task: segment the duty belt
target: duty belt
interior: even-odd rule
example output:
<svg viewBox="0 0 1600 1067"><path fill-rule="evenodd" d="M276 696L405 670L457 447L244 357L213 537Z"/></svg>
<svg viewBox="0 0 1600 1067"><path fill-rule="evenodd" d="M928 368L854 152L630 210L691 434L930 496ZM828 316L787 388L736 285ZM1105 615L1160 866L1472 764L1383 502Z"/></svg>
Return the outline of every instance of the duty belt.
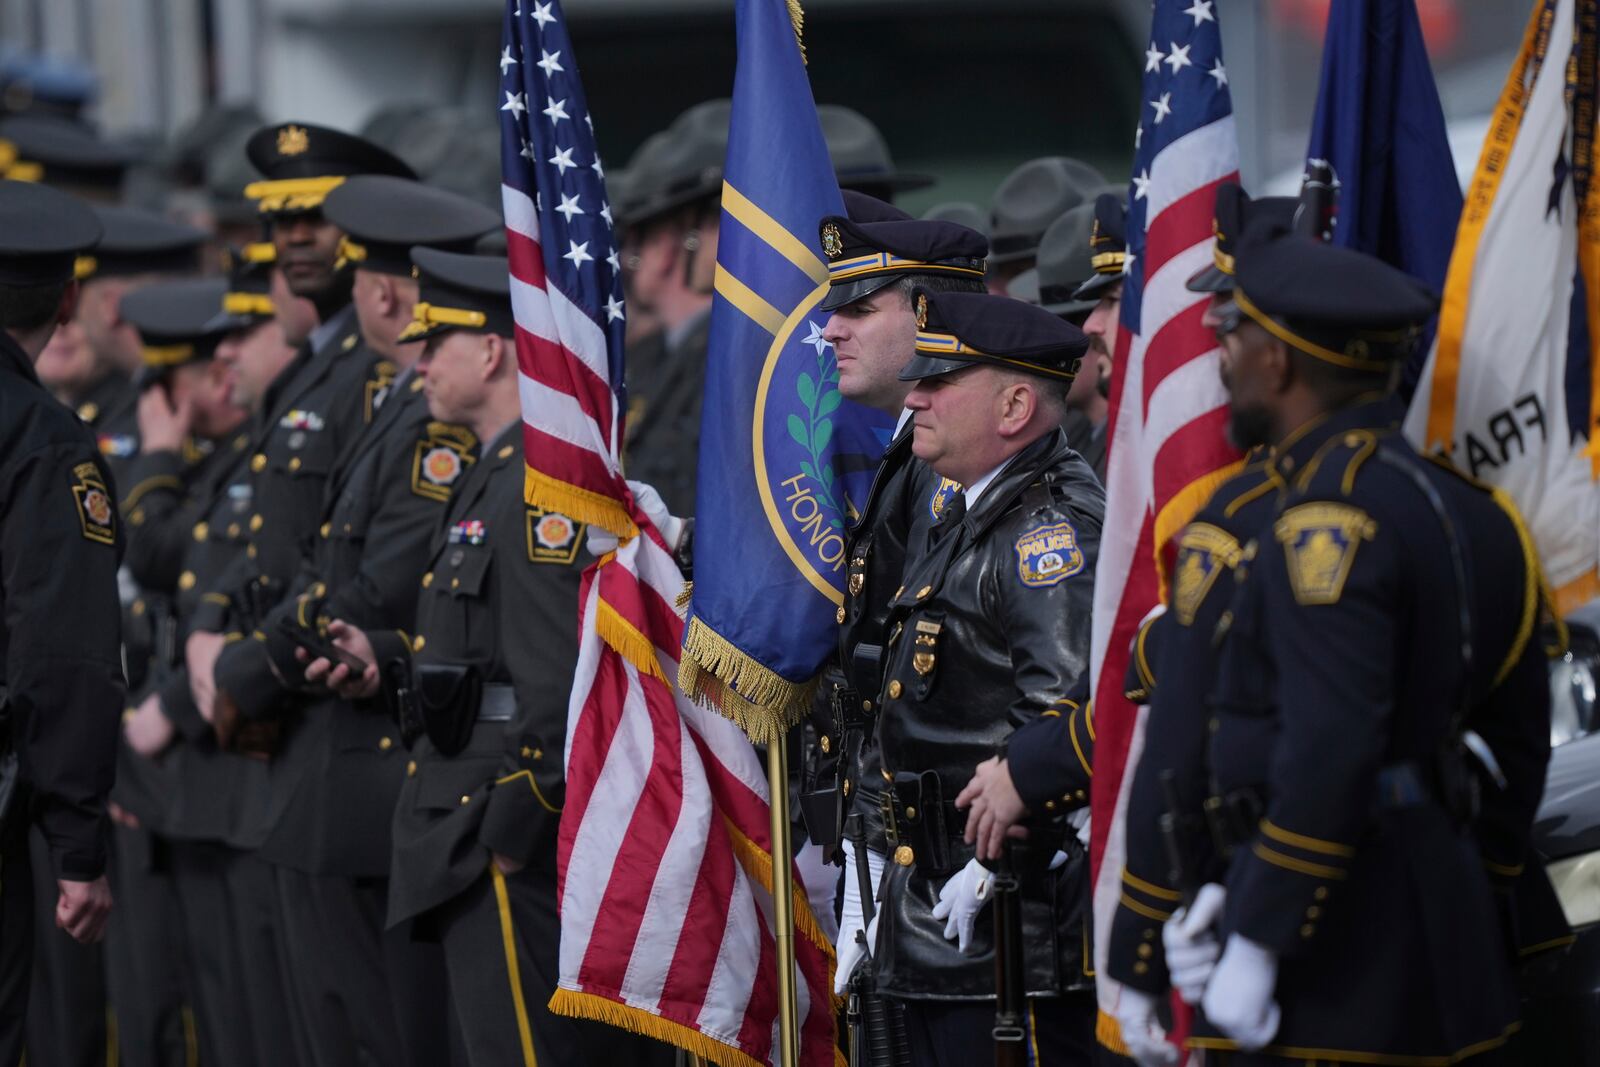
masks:
<svg viewBox="0 0 1600 1067"><path fill-rule="evenodd" d="M914 865L924 877L939 877L949 873L958 865L956 857L965 853L963 837L967 813L942 799L942 784L936 772L927 771L919 773L898 772L881 795L880 805L892 858L902 866Z"/></svg>
<svg viewBox="0 0 1600 1067"><path fill-rule="evenodd" d="M1239 846L1254 841L1267 808L1262 792L1253 787L1243 787L1206 800L1204 808L1207 825L1218 851L1226 856ZM1416 760L1404 760L1382 767L1375 778L1372 809L1375 813L1403 810L1441 802L1437 790L1431 783L1429 773ZM1451 805L1442 805L1454 815Z"/></svg>
<svg viewBox="0 0 1600 1067"><path fill-rule="evenodd" d="M485 683L482 687L482 693L477 718L478 722L509 722L515 717L517 702L514 686L503 683Z"/></svg>

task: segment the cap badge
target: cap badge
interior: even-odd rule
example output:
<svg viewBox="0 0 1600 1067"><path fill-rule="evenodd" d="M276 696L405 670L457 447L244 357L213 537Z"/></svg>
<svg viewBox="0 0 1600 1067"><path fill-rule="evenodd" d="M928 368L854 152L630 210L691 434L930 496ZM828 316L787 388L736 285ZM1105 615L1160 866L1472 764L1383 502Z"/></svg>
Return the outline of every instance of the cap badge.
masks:
<svg viewBox="0 0 1600 1067"><path fill-rule="evenodd" d="M278 133L277 144L277 149L280 155L287 156L292 156L304 153L309 150L309 134L303 127L291 124L282 128Z"/></svg>
<svg viewBox="0 0 1600 1067"><path fill-rule="evenodd" d="M838 227L835 223L829 222L823 226L821 233L823 248L827 256L831 259L836 259L842 254L843 248L842 236Z"/></svg>
<svg viewBox="0 0 1600 1067"><path fill-rule="evenodd" d="M928 312L928 306L926 294L918 293L916 301L916 325L919 330L927 328Z"/></svg>

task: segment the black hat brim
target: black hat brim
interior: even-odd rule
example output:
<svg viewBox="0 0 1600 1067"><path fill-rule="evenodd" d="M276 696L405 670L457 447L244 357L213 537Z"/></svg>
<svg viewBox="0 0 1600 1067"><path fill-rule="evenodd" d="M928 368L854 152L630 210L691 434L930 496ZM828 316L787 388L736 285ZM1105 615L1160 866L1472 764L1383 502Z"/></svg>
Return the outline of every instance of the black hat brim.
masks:
<svg viewBox="0 0 1600 1067"><path fill-rule="evenodd" d="M1237 287L1233 276L1224 272L1213 263L1208 265L1190 277L1185 284L1188 291L1209 293L1229 291Z"/></svg>
<svg viewBox="0 0 1600 1067"><path fill-rule="evenodd" d="M912 357L898 375L900 381L915 381L947 374L977 365L980 361L929 355L918 353Z"/></svg>
<svg viewBox="0 0 1600 1067"><path fill-rule="evenodd" d="M1085 299L1075 299L1049 304L1040 304L1044 309L1060 317L1068 318L1076 316L1083 316L1094 310L1098 303L1098 299L1091 300Z"/></svg>
<svg viewBox="0 0 1600 1067"><path fill-rule="evenodd" d="M830 313L887 287L907 275L900 273L871 276L860 278L841 284L832 286L817 307L817 311Z"/></svg>
<svg viewBox="0 0 1600 1067"><path fill-rule="evenodd" d="M223 311L206 323L204 330L207 334L215 334L222 335L251 328L258 324L269 321L272 317L239 314Z"/></svg>
<svg viewBox="0 0 1600 1067"><path fill-rule="evenodd" d="M1120 273L1105 274L1097 273L1079 286L1072 294L1073 300L1097 302L1106 291L1124 281L1124 275Z"/></svg>
<svg viewBox="0 0 1600 1067"><path fill-rule="evenodd" d="M723 177L718 173L714 181L708 180L698 183L692 187L654 198L629 207L618 220L617 225L623 228L639 225L686 206L712 197L720 191Z"/></svg>
<svg viewBox="0 0 1600 1067"><path fill-rule="evenodd" d="M884 173L862 173L836 176L840 188L869 192L874 189L887 189L894 192L903 192L930 187L938 182L934 176L914 173L886 172Z"/></svg>

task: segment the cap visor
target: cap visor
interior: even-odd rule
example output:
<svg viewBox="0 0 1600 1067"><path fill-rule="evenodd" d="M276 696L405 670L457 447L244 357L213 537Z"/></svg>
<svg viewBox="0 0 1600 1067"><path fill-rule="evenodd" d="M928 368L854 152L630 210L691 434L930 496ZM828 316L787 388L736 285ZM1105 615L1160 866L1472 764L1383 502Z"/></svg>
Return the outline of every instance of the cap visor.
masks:
<svg viewBox="0 0 1600 1067"><path fill-rule="evenodd" d="M450 324L440 323L425 324L414 322L401 331L396 339L397 343L410 343L424 341L461 327Z"/></svg>
<svg viewBox="0 0 1600 1067"><path fill-rule="evenodd" d="M912 381L947 374L976 365L980 361L933 356L919 353L910 360L898 375L899 380Z"/></svg>
<svg viewBox="0 0 1600 1067"><path fill-rule="evenodd" d="M1098 301L1103 294L1112 287L1121 283L1124 276L1120 273L1114 274L1097 274L1088 279L1073 292L1072 296L1074 300L1089 300Z"/></svg>
<svg viewBox="0 0 1600 1067"><path fill-rule="evenodd" d="M905 276L903 273L871 276L851 280L845 283L831 286L828 292L817 306L818 312L831 312L863 298L886 287Z"/></svg>
<svg viewBox="0 0 1600 1067"><path fill-rule="evenodd" d="M203 332L207 334L225 334L247 329L261 322L269 321L270 316L241 315L223 311L219 313L205 324Z"/></svg>
<svg viewBox="0 0 1600 1067"><path fill-rule="evenodd" d="M1237 286L1234 278L1220 270L1214 263L1193 274L1186 282L1186 289L1195 292L1216 292L1232 290Z"/></svg>

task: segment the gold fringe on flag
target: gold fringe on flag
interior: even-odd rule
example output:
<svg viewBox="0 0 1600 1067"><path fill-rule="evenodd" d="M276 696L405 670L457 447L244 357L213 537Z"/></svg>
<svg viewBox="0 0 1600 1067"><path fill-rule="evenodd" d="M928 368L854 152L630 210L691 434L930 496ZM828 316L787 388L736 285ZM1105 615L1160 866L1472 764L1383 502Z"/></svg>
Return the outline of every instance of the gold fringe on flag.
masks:
<svg viewBox="0 0 1600 1067"><path fill-rule="evenodd" d="M724 822L731 839L734 851L747 875L771 894L773 884L773 864L771 855L746 835L730 820L725 817ZM814 945L823 950L829 961L829 988L832 988L833 971L836 955L832 943L817 923L803 886L797 877L793 892L793 910L796 930L801 933Z"/></svg>
<svg viewBox="0 0 1600 1067"><path fill-rule="evenodd" d="M559 987L552 996L547 1008L554 1014L597 1021L664 1042L692 1053L720 1067L766 1067L761 1062L737 1048L690 1027L596 994Z"/></svg>
<svg viewBox="0 0 1600 1067"><path fill-rule="evenodd" d="M679 688L693 700L735 722L757 744L779 743L793 726L805 719L819 680L791 681L755 660L697 618L691 621L685 636L678 678Z"/></svg>
<svg viewBox="0 0 1600 1067"><path fill-rule="evenodd" d="M796 39L801 55L803 64L807 62L806 51L803 38L804 13L800 0L787 0L788 11L792 22Z"/></svg>
<svg viewBox="0 0 1600 1067"><path fill-rule="evenodd" d="M530 506L558 512L576 521L603 528L615 534L624 541L638 535L638 529L621 501L554 478L528 466L525 470L524 502Z"/></svg>
<svg viewBox="0 0 1600 1067"><path fill-rule="evenodd" d="M1114 1053L1125 1057L1130 1055L1120 1033L1120 1027L1115 1018L1102 1010L1097 1013L1095 1038L1099 1044Z"/></svg>
<svg viewBox="0 0 1600 1067"><path fill-rule="evenodd" d="M627 620L602 597L597 599L596 632L607 644L632 664L642 673L652 675L664 682L670 683L657 658L653 642Z"/></svg>
<svg viewBox="0 0 1600 1067"><path fill-rule="evenodd" d="M1169 579L1164 548L1179 535L1222 483L1242 470L1246 462L1243 458L1196 478L1172 496L1156 516L1153 532L1153 540L1160 601L1167 604Z"/></svg>

